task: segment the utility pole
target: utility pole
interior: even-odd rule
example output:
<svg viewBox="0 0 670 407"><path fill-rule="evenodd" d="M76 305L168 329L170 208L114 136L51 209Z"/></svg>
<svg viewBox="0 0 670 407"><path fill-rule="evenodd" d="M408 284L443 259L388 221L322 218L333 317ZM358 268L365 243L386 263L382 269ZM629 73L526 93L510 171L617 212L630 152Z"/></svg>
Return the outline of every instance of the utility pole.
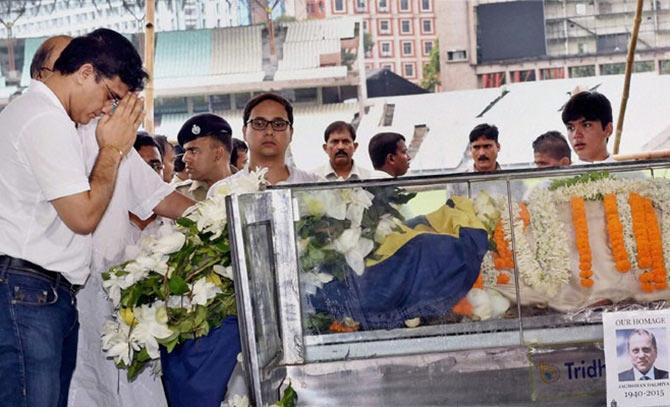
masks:
<svg viewBox="0 0 670 407"><path fill-rule="evenodd" d="M150 77L145 86L145 111L144 128L148 133L153 135L155 130L154 123L154 45L155 27L154 23L155 17L155 0L147 0L145 12L145 41L144 54L145 68Z"/></svg>

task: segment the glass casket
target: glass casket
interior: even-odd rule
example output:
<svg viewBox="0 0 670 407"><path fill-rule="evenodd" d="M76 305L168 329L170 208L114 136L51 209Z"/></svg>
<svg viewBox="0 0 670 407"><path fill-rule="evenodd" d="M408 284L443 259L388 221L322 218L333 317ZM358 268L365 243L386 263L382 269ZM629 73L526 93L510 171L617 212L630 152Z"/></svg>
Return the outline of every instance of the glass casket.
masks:
<svg viewBox="0 0 670 407"><path fill-rule="evenodd" d="M290 382L303 405L602 405L605 401L605 366L602 348L601 312L634 308L664 308L670 297L667 287L670 253L670 161L653 161L582 166L544 170L510 170L487 174L424 175L399 179L340 182L270 188L260 193L231 196L227 201L245 371L255 405L277 402L281 388Z"/></svg>

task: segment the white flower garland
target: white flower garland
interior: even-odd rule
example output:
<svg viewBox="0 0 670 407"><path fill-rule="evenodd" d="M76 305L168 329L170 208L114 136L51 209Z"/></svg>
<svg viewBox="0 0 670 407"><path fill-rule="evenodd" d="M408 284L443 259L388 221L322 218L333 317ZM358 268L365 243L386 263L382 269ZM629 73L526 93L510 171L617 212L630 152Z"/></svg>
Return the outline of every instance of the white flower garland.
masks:
<svg viewBox="0 0 670 407"><path fill-rule="evenodd" d="M639 267L637 263L637 246L634 233L633 234L632 216L627 193L616 194L618 214L620 222L621 222L623 231L624 244L627 255L631 265L631 272L637 273L639 271Z"/></svg>
<svg viewBox="0 0 670 407"><path fill-rule="evenodd" d="M537 267L532 267L532 262L528 261L528 268L521 273L527 285L551 297L555 296L561 287L569 281L571 275L568 239L563 223L560 221L556 207L557 195L551 191L539 187L531 195L528 205L531 215L531 226L535 235L543 238L535 240L535 254L534 258L537 263Z"/></svg>

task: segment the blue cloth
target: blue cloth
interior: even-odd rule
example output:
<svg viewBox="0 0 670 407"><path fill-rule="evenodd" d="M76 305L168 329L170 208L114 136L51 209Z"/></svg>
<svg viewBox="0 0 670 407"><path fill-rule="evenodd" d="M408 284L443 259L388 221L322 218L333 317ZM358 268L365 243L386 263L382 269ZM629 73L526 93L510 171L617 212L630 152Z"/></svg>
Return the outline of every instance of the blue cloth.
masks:
<svg viewBox="0 0 670 407"><path fill-rule="evenodd" d="M70 383L75 366L79 325L74 293L47 278L34 274L28 269L13 268L3 263L0 267L0 377L2 381L0 388L0 405L4 407L24 406L37 407L53 406L66 407Z"/></svg>
<svg viewBox="0 0 670 407"><path fill-rule="evenodd" d="M349 316L361 324L362 330L402 328L406 319L418 317L438 317L448 314L453 306L471 289L479 274L482 260L488 246L486 230L461 227L458 238L442 234L421 234L409 241L392 256L379 264L367 268L361 277L350 270L342 281L334 280L326 284L309 299L317 312L323 312L339 320Z"/></svg>
<svg viewBox="0 0 670 407"><path fill-rule="evenodd" d="M241 350L237 318L231 316L224 319L222 325L210 331L208 335L194 340L189 340L175 347L172 352L168 353L165 348L161 346L161 360L166 396L171 407L219 407L226 394L229 379L237 362L237 356Z"/></svg>

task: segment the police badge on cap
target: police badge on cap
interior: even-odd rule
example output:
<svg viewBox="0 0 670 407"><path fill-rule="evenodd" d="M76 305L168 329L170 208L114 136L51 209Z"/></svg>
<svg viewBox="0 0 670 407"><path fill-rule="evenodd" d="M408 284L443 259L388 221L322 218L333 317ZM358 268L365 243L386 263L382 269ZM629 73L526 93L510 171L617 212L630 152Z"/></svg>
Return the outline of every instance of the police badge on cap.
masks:
<svg viewBox="0 0 670 407"><path fill-rule="evenodd" d="M209 113L204 113L190 117L182 126L177 137L178 141L181 146L195 139L208 136L213 137L221 141L227 147L229 152L232 134L232 129L228 122L220 116Z"/></svg>

